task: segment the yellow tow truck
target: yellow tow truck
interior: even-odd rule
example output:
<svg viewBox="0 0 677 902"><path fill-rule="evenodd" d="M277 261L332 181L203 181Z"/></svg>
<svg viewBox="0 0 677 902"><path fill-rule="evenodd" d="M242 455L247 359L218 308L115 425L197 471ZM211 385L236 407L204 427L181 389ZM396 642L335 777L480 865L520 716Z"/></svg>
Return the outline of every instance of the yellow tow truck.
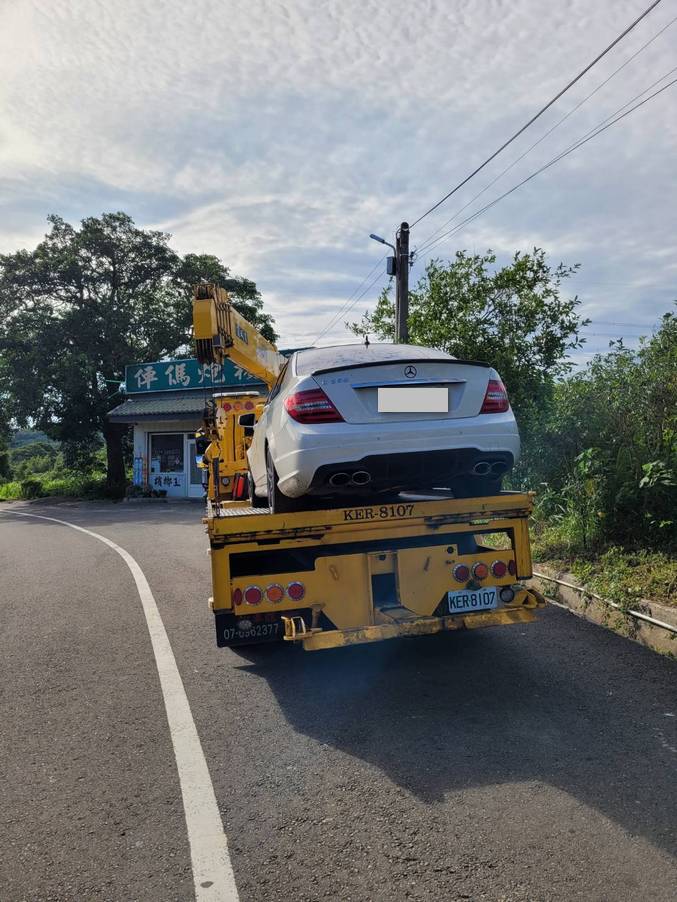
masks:
<svg viewBox="0 0 677 902"><path fill-rule="evenodd" d="M545 599L520 583L532 575L528 520L532 507L532 495L507 491L491 497L458 500L450 494L402 495L395 502L275 514L252 505L249 499L222 498L211 476L205 523L210 542L213 594L209 601L215 619L217 646L228 647L278 641L302 644L306 651L456 630L529 622ZM271 386L278 376L282 357L232 306L226 293L214 285L199 285L194 298L194 333L199 361L221 363L226 356ZM214 452L237 459L230 432L222 430L215 419L217 435ZM244 447L260 405L254 415L243 413Z"/></svg>

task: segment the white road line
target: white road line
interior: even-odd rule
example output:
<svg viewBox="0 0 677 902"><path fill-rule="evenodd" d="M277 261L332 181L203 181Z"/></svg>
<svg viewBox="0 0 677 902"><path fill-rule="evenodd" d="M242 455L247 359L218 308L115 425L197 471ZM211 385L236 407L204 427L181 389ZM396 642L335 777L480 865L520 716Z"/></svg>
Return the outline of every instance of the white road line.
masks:
<svg viewBox="0 0 677 902"><path fill-rule="evenodd" d="M0 512L50 521L69 527L99 540L114 550L123 558L134 578L145 616L156 662L179 776L191 856L196 902L237 902L238 896L223 825L206 761L177 664L158 608L144 573L134 558L124 549L102 535L63 520L24 512L7 510Z"/></svg>

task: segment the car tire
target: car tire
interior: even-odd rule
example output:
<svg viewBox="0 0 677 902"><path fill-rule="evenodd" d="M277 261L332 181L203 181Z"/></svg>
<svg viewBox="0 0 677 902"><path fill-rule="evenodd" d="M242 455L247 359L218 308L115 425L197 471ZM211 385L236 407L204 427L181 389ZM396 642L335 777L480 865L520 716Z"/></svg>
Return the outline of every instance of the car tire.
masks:
<svg viewBox="0 0 677 902"><path fill-rule="evenodd" d="M290 498L284 495L280 490L278 486L278 478L269 448L266 448L266 467L268 494L268 507L272 513L284 513L296 511L302 508L302 504L300 500Z"/></svg>
<svg viewBox="0 0 677 902"><path fill-rule="evenodd" d="M451 482L450 488L455 498L487 497L500 493L502 481L501 478L489 478L471 475L454 478Z"/></svg>
<svg viewBox="0 0 677 902"><path fill-rule="evenodd" d="M254 481L250 470L248 473L248 487L250 504L253 509L268 508L268 498L261 498L256 495L254 485Z"/></svg>

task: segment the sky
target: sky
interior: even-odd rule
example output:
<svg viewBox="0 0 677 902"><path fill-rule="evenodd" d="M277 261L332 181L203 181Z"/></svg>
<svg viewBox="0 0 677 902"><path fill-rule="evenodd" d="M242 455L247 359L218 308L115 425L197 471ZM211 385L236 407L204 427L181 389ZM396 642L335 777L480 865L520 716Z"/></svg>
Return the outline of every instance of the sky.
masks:
<svg viewBox="0 0 677 902"><path fill-rule="evenodd" d="M371 308L386 280L383 248L368 238L372 231L391 239L400 220L414 221L516 131L644 10L650 0L510 0L391 0L388 4L362 0L153 0L0 0L0 253L36 245L47 230L46 215L56 212L70 222L121 208L140 226L168 231L177 252L216 253L235 273L256 281L284 347L351 341L344 324ZM544 247L552 263L582 264L566 292L580 296L582 313L592 320L579 364L618 336L634 347L640 334L649 334L677 297L677 84L418 257L411 277L415 284L429 256L450 259L458 249L481 252L491 247L503 263L516 251ZM677 0L664 0L615 49L477 177L411 231L415 249L611 75L610 80L473 203L456 223L526 177L650 86L652 93L677 75Z"/></svg>

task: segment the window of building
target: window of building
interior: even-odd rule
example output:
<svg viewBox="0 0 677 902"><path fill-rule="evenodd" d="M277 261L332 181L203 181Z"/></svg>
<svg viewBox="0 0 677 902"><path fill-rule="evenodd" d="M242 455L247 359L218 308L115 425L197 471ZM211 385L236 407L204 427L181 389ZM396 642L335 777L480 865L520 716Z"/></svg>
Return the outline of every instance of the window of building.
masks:
<svg viewBox="0 0 677 902"><path fill-rule="evenodd" d="M151 473L163 473L184 472L184 433L174 434L150 434L150 451Z"/></svg>

